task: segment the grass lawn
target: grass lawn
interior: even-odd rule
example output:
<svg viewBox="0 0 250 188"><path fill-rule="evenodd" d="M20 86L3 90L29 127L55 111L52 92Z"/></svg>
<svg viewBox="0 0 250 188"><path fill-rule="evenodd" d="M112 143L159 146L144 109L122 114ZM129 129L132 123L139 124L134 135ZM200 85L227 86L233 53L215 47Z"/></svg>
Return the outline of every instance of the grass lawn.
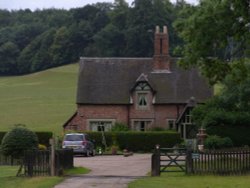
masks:
<svg viewBox="0 0 250 188"><path fill-rule="evenodd" d="M246 188L250 187L250 175L246 176L189 176L185 175L182 173L163 173L162 172L161 177L149 177L144 179L140 179L132 182L129 184L129 188Z"/></svg>
<svg viewBox="0 0 250 188"><path fill-rule="evenodd" d="M24 124L33 131L51 131L61 135L62 131L62 124L75 112L76 108L75 101L76 103L76 90L78 71L78 64L72 64L28 75L22 76L0 77L0 105L1 109L0 118L0 131L8 131L15 124Z"/></svg>
<svg viewBox="0 0 250 188"><path fill-rule="evenodd" d="M15 177L17 171L19 167L17 166L0 166L0 188L47 188L51 188L62 181L63 181L64 177L46 177L48 176L40 177L35 177L31 178L25 177ZM81 174L85 174L89 172L90 170L83 168L79 167L75 167L77 168L70 169L65 172L65 175Z"/></svg>

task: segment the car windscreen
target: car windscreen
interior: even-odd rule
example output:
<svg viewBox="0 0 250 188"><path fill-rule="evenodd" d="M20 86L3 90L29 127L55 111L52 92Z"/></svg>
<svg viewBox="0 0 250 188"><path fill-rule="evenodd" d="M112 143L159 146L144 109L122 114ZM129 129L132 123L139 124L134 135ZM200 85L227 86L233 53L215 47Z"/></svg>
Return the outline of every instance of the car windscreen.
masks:
<svg viewBox="0 0 250 188"><path fill-rule="evenodd" d="M84 137L83 135L66 135L64 140L67 141L83 141Z"/></svg>

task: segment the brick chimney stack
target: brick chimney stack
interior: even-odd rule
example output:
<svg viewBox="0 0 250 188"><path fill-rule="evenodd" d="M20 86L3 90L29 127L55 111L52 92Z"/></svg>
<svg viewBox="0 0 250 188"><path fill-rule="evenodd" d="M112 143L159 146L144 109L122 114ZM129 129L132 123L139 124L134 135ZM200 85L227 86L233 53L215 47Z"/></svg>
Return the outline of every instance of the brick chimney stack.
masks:
<svg viewBox="0 0 250 188"><path fill-rule="evenodd" d="M167 26L163 26L163 31L161 32L159 26L156 26L154 42L154 67L154 72L169 72L170 70L170 64L169 48L169 42L168 35Z"/></svg>

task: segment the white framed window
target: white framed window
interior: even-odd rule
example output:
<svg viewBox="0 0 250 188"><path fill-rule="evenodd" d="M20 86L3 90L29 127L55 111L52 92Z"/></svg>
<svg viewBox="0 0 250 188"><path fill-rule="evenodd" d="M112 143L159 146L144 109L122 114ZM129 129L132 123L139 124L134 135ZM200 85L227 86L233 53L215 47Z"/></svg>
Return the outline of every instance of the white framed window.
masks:
<svg viewBox="0 0 250 188"><path fill-rule="evenodd" d="M136 108L140 110L145 110L149 109L149 94L151 90L151 89L147 82L142 82L138 83L138 84L135 89L136 93Z"/></svg>
<svg viewBox="0 0 250 188"><path fill-rule="evenodd" d="M184 123L192 123L192 120L191 111L192 110L188 109L185 115Z"/></svg>
<svg viewBox="0 0 250 188"><path fill-rule="evenodd" d="M146 131L150 128L151 128L153 121L154 120L147 120L139 119L137 120L133 120L132 123L132 129L136 131Z"/></svg>
<svg viewBox="0 0 250 188"><path fill-rule="evenodd" d="M110 131L115 122L115 120L111 119L90 119L89 121L88 119L88 124L89 130L94 131L99 131L97 132L104 131Z"/></svg>
<svg viewBox="0 0 250 188"><path fill-rule="evenodd" d="M173 130L177 127L175 125L176 119L167 119L167 128L171 130Z"/></svg>

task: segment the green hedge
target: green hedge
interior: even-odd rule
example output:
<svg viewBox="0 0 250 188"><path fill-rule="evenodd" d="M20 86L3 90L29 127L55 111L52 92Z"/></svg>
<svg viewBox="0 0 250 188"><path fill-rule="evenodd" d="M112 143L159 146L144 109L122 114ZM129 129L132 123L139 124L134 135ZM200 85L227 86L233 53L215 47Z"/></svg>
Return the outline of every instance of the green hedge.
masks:
<svg viewBox="0 0 250 188"><path fill-rule="evenodd" d="M151 152L154 148L156 144L158 144L162 147L172 147L176 144L181 142L182 140L179 133L173 132L164 131L160 132L132 132L128 131L130 132L105 132L105 136L108 147L109 146L116 142L116 143L120 148L121 149L128 149L128 150L136 152L140 151L147 152ZM86 132L90 137L92 139L96 141L96 146L103 146L102 141L102 136L101 132Z"/></svg>
<svg viewBox="0 0 250 188"><path fill-rule="evenodd" d="M2 140L4 136L6 133L7 132L2 132L1 130L0 135L0 146L2 141Z"/></svg>
<svg viewBox="0 0 250 188"><path fill-rule="evenodd" d="M207 128L207 133L210 135L217 135L223 137L227 137L231 138L232 141L234 146L236 147L240 147L246 145L250 146L250 127L234 126L212 126Z"/></svg>
<svg viewBox="0 0 250 188"><path fill-rule="evenodd" d="M39 142L39 144L42 144L47 146L47 148L50 144L49 143L49 139L53 137L53 133L51 132L35 132L38 138Z"/></svg>
<svg viewBox="0 0 250 188"><path fill-rule="evenodd" d="M39 143L40 144L42 144L47 146L51 145L49 143L49 139L52 138L53 134L52 132L35 132L38 137ZM2 140L2 139L4 136L6 132L0 132L0 145Z"/></svg>

